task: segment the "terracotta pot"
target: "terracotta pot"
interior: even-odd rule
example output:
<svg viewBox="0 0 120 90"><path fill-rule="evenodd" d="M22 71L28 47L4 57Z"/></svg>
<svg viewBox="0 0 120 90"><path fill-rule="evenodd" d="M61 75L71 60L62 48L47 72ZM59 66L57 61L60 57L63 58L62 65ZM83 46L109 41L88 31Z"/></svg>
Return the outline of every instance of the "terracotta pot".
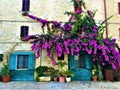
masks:
<svg viewBox="0 0 120 90"><path fill-rule="evenodd" d="M65 77L61 76L60 78L59 76L59 82L65 82Z"/></svg>
<svg viewBox="0 0 120 90"><path fill-rule="evenodd" d="M10 81L10 76L2 76L2 82L6 83Z"/></svg>
<svg viewBox="0 0 120 90"><path fill-rule="evenodd" d="M109 69L105 69L105 79L108 81L114 81L114 70Z"/></svg>
<svg viewBox="0 0 120 90"><path fill-rule="evenodd" d="M56 81L58 80L58 77L53 77L53 80Z"/></svg>
<svg viewBox="0 0 120 90"><path fill-rule="evenodd" d="M120 81L120 78L117 78L117 81Z"/></svg>
<svg viewBox="0 0 120 90"><path fill-rule="evenodd" d="M97 81L98 76L92 76L93 81Z"/></svg>

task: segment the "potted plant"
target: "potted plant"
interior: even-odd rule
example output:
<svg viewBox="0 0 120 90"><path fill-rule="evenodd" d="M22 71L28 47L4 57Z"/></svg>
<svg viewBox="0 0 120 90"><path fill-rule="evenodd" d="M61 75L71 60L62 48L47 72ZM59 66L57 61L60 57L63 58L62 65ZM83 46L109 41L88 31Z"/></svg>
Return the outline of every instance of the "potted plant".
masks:
<svg viewBox="0 0 120 90"><path fill-rule="evenodd" d="M57 62L58 67L60 67L60 71L59 82L65 82L65 70L63 69L66 64L67 66L67 63L62 61L58 61L60 62Z"/></svg>
<svg viewBox="0 0 120 90"><path fill-rule="evenodd" d="M114 70L113 70L111 65L107 64L104 66L104 70L105 80L110 81L114 81L114 77L115 73Z"/></svg>
<svg viewBox="0 0 120 90"><path fill-rule="evenodd" d="M97 81L98 77L98 73L99 73L96 65L93 65L92 73L92 77L93 81Z"/></svg>
<svg viewBox="0 0 120 90"><path fill-rule="evenodd" d="M10 81L10 73L8 65L8 63L3 63L3 67L1 69L2 81L6 83Z"/></svg>
<svg viewBox="0 0 120 90"><path fill-rule="evenodd" d="M53 70L53 68L45 66L40 66L35 69L35 70L37 74L36 82L37 81L50 81L51 79L50 75L51 71L52 68Z"/></svg>
<svg viewBox="0 0 120 90"><path fill-rule="evenodd" d="M71 77L75 76L74 75L71 70L66 70L65 73L66 78L66 82L70 82L71 81Z"/></svg>
<svg viewBox="0 0 120 90"><path fill-rule="evenodd" d="M53 69L51 71L51 75L53 79L53 81L57 81L58 79L59 74L59 70Z"/></svg>

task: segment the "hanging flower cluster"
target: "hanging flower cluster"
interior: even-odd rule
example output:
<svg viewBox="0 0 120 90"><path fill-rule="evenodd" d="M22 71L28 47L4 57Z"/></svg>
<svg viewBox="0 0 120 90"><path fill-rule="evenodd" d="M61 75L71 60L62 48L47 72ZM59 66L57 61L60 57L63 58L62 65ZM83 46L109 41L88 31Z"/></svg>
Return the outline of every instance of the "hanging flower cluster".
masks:
<svg viewBox="0 0 120 90"><path fill-rule="evenodd" d="M72 16L69 21L65 23L61 22L54 21L50 21L43 19L37 17L29 14L27 15L28 17L41 23L41 27L43 30L43 34L39 35L30 35L25 38L26 42L27 41L31 40L32 45L31 47L34 52L36 52L36 57L39 58L40 56L41 50L46 50L47 52L47 56L50 57L53 64L56 64L56 62L53 54L56 53L59 58L62 54L65 54L72 55L76 54L80 57L80 53L79 52L83 51L92 56L92 58L93 62L100 61L98 62L102 65L104 65L107 63L111 65L113 69L116 69L116 63L118 63L120 67L120 55L118 51L117 52L116 47L118 48L117 44L115 39L109 38L103 38L103 34L105 26L104 27L104 23L102 23L99 25L97 25L94 19L95 13L96 11L87 10L85 11L76 11L75 13L71 12L67 12L65 13ZM44 27L47 27L48 31L45 35L44 31Z"/></svg>

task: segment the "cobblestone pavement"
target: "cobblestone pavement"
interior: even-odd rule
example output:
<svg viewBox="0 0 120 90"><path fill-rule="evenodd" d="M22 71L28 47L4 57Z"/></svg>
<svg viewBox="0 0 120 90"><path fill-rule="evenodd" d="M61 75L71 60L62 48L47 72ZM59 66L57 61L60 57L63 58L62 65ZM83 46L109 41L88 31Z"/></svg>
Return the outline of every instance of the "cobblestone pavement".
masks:
<svg viewBox="0 0 120 90"><path fill-rule="evenodd" d="M120 82L95 82L79 81L73 81L68 83L64 82L66 83L54 82L43 82L27 81L12 81L8 83L4 83L0 82L0 90L120 90Z"/></svg>

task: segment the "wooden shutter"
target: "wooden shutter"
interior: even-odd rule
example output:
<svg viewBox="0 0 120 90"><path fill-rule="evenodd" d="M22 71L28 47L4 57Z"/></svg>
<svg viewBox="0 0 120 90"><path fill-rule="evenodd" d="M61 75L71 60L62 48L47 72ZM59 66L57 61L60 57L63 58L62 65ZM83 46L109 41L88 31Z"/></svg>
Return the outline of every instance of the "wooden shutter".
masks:
<svg viewBox="0 0 120 90"><path fill-rule="evenodd" d="M35 54L29 54L28 67L29 70L33 70L35 65Z"/></svg>
<svg viewBox="0 0 120 90"><path fill-rule="evenodd" d="M9 64L9 69L12 70L16 70L16 54L12 54L10 55Z"/></svg>
<svg viewBox="0 0 120 90"><path fill-rule="evenodd" d="M30 7L30 0L22 0L22 11L29 11Z"/></svg>

